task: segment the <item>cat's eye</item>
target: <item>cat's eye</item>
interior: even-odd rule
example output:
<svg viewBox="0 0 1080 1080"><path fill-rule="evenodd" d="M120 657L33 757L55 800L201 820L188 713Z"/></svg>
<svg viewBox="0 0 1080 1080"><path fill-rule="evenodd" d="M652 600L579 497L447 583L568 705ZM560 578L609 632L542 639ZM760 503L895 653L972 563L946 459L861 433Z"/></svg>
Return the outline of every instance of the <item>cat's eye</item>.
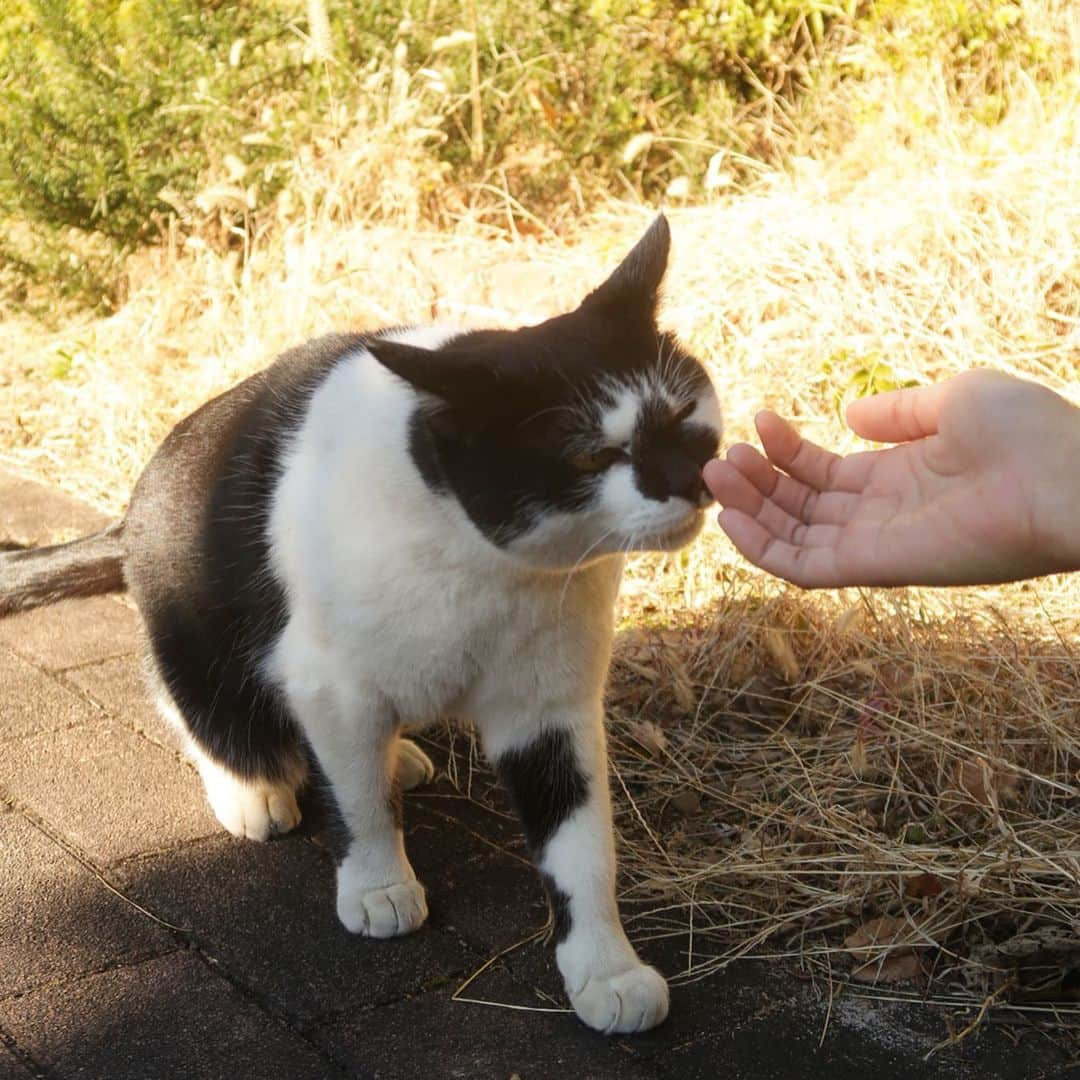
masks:
<svg viewBox="0 0 1080 1080"><path fill-rule="evenodd" d="M592 452L577 455L569 459L571 465L579 471L591 473L600 472L605 470L617 463L629 460L629 455L625 449L618 447L606 447Z"/></svg>

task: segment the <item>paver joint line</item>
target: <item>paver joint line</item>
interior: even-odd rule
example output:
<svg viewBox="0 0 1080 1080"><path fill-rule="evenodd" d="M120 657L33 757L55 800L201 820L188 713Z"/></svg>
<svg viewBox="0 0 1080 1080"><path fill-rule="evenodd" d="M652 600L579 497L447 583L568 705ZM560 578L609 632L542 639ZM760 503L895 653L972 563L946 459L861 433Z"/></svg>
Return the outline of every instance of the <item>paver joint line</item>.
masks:
<svg viewBox="0 0 1080 1080"><path fill-rule="evenodd" d="M30 825L77 862L107 889L139 913L168 930L184 935L191 934L190 930L176 926L157 916L126 895L106 877L104 871L97 866L67 838L53 830L28 808L15 803L13 807Z"/></svg>

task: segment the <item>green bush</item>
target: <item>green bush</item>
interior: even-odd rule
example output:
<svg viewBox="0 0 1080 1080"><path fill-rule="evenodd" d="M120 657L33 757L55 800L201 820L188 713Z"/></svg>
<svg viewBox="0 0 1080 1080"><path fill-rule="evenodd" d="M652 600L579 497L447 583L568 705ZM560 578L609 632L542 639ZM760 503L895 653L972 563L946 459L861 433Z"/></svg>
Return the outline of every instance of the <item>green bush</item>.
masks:
<svg viewBox="0 0 1080 1080"><path fill-rule="evenodd" d="M115 269L124 254L159 235L167 214L188 207L212 167L239 162L234 172L246 174L253 164L265 164L263 181L272 190L282 178L271 166L292 154L291 118L322 107L328 88L302 59L303 44L269 2L231 5L193 0L25 0L0 26L0 218L19 219L25 227L0 242L0 253L22 278L46 276L105 299L115 286ZM258 118L281 93L289 94L289 120L261 125L259 139L247 139ZM246 191L236 201L241 212L254 195Z"/></svg>
<svg viewBox="0 0 1080 1080"><path fill-rule="evenodd" d="M305 39L305 3L293 0L11 0L0 20L0 226L0 288L38 279L93 300L116 302L124 254L162 235L167 222L189 230L215 217L214 243L242 243L288 178L297 150L362 114L398 75L440 86L441 140L429 149L447 164L458 188L477 198L497 188L539 211L606 192L655 196L679 178L692 196L718 149L751 158L771 157L783 149L754 102L775 95L791 100L813 87L817 66L828 64L852 35L869 36L893 63L942 56L958 77L978 71L988 122L998 118L1005 105L987 80L987 58L1036 45L1024 34L1022 6L1006 0L426 0L419 15L390 0L328 0L333 61L323 64Z"/></svg>

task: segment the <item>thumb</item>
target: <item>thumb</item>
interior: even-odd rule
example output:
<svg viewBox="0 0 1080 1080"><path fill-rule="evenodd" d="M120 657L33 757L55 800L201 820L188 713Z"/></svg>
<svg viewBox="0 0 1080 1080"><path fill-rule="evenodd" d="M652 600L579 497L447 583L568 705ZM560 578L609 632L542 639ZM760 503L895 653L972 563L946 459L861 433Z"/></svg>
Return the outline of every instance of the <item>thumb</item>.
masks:
<svg viewBox="0 0 1080 1080"><path fill-rule="evenodd" d="M896 390L858 400L849 405L846 412L847 421L853 432L866 439L881 442L905 442L936 434L940 412L945 396L947 383L927 387Z"/></svg>

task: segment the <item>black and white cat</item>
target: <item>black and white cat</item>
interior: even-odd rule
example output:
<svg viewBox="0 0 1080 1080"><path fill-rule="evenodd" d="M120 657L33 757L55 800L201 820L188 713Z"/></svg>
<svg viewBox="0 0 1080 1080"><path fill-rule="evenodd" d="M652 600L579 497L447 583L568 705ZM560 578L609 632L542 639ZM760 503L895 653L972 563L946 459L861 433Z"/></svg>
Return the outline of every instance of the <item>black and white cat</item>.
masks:
<svg viewBox="0 0 1080 1080"><path fill-rule="evenodd" d="M625 551L675 549L698 535L707 502L700 469L717 451L721 423L716 397L702 366L656 326L655 310L670 243L667 221L660 216L610 278L572 312L517 331L462 331L435 327L324 337L296 349L186 418L169 435L140 478L123 522L73 544L0 556L0 612L127 585L142 615L151 647L154 691L162 711L182 733L218 819L231 833L259 840L293 829L312 754L328 783L349 838L337 879L337 912L348 931L383 938L415 931L427 917L425 896L404 851L399 792L432 778L432 763L401 731L449 714L471 720L517 807L528 843L553 902L557 962L574 1008L585 1024L605 1032L644 1031L666 1018L669 992L661 975L638 960L618 921L602 703L613 632L613 612Z"/></svg>

